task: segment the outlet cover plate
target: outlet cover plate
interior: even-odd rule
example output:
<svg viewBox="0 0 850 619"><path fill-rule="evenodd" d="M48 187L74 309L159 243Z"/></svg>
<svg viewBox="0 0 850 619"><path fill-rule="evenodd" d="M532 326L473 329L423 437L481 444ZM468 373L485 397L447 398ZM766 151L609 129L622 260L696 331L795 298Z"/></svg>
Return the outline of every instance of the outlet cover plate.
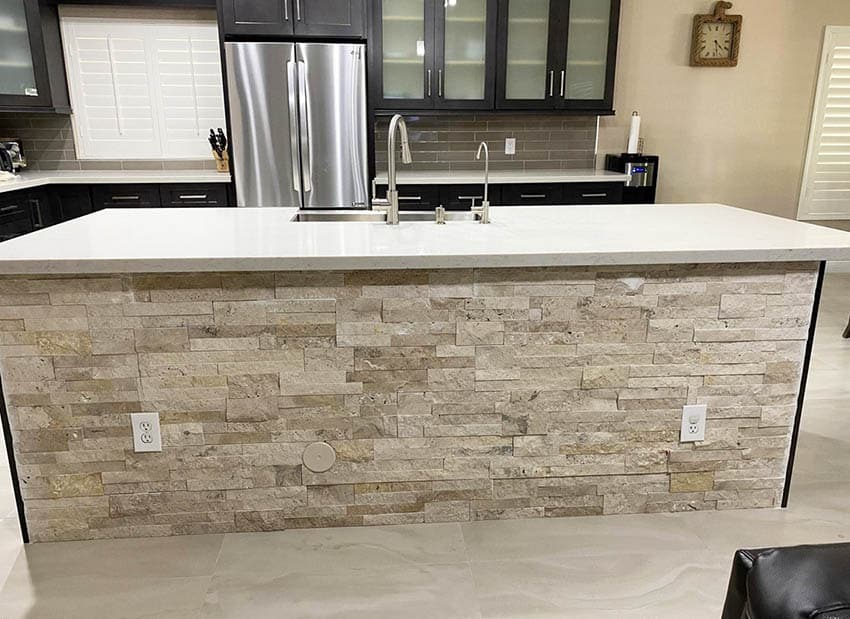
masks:
<svg viewBox="0 0 850 619"><path fill-rule="evenodd" d="M134 451L138 453L161 452L162 447L160 421L158 413L133 413L131 417L134 445Z"/></svg>
<svg viewBox="0 0 850 619"><path fill-rule="evenodd" d="M707 413L707 405L693 405L683 407L680 441L683 443L690 443L701 442L705 440Z"/></svg>
<svg viewBox="0 0 850 619"><path fill-rule="evenodd" d="M505 155L516 155L516 138L507 138L505 141Z"/></svg>

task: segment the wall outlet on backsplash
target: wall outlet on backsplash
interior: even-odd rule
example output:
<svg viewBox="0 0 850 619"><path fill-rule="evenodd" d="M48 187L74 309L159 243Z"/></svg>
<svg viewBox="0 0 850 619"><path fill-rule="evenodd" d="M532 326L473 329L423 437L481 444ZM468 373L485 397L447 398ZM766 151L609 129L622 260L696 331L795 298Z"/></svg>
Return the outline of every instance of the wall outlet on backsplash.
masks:
<svg viewBox="0 0 850 619"><path fill-rule="evenodd" d="M505 155L516 155L516 138L506 138L505 143Z"/></svg>
<svg viewBox="0 0 850 619"><path fill-rule="evenodd" d="M707 405L695 405L693 406L686 406L683 408L680 441L683 443L701 442L705 440L707 415Z"/></svg>

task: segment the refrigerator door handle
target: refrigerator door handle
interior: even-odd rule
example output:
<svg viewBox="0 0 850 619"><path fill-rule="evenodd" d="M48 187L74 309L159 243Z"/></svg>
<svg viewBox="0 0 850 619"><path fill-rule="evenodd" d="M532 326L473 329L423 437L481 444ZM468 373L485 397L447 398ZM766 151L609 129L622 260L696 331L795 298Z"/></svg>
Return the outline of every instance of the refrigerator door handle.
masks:
<svg viewBox="0 0 850 619"><path fill-rule="evenodd" d="M312 140L310 132L309 113L307 98L307 68L306 63L298 60L299 108L300 135L301 153L301 160L303 172L303 189L304 193L312 191L312 175L311 164Z"/></svg>
<svg viewBox="0 0 850 619"><path fill-rule="evenodd" d="M301 192L301 177L299 157L298 130L298 107L297 103L298 85L298 71L296 62L290 60L287 64L288 94L289 115L290 127L290 142L293 188L296 192Z"/></svg>

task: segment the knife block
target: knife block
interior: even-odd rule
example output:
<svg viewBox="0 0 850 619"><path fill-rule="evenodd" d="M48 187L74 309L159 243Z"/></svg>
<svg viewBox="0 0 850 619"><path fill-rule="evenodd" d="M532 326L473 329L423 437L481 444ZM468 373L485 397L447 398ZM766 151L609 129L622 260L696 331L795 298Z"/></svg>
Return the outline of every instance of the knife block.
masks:
<svg viewBox="0 0 850 619"><path fill-rule="evenodd" d="M216 152L212 150L216 164L216 168L218 172L225 173L229 173L230 171L229 156L226 150L221 156Z"/></svg>

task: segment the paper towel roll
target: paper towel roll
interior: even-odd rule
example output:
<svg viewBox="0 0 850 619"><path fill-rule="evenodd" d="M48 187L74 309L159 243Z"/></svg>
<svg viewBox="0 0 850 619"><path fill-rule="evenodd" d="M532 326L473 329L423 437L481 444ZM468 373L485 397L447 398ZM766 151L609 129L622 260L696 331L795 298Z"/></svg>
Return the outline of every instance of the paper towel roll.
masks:
<svg viewBox="0 0 850 619"><path fill-rule="evenodd" d="M632 116L630 132L627 150L626 153L633 154L639 153L639 144L640 136L641 118L637 111L635 111Z"/></svg>

